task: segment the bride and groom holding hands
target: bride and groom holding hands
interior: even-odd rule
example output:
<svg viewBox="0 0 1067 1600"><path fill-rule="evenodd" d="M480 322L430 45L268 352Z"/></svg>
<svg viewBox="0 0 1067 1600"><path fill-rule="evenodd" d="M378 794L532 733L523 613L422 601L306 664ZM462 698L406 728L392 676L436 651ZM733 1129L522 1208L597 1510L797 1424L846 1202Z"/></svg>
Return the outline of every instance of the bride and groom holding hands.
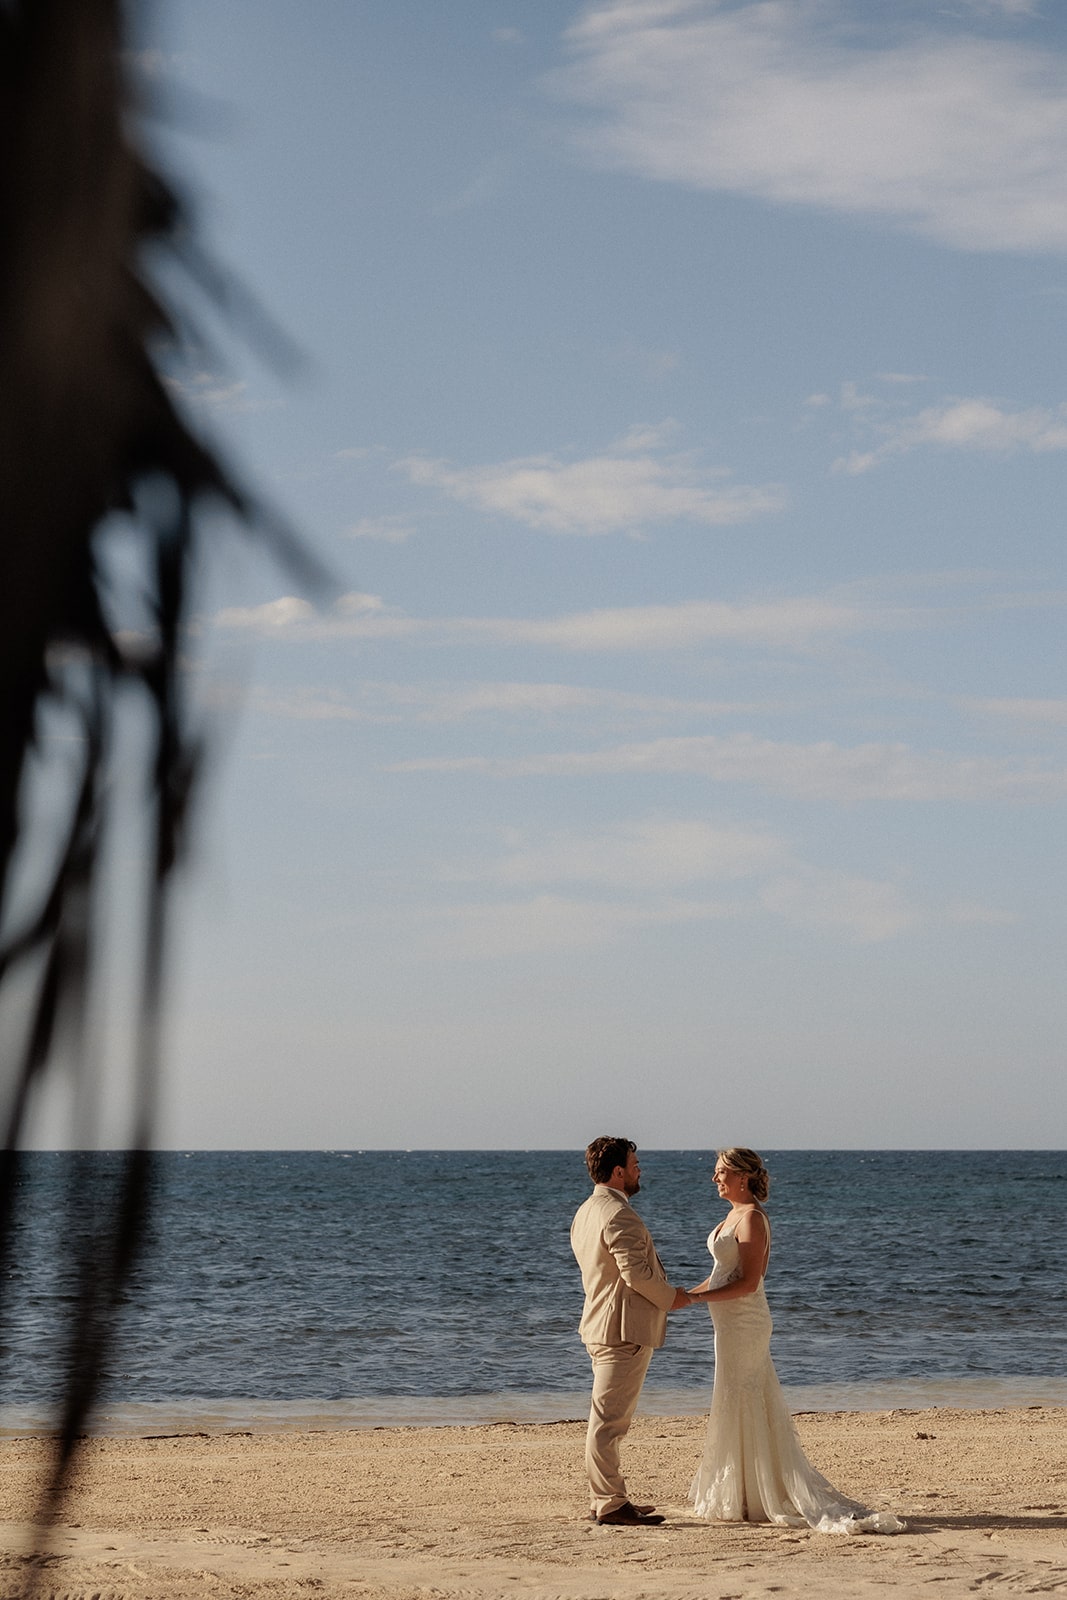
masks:
<svg viewBox="0 0 1067 1600"><path fill-rule="evenodd" d="M713 1181L729 1211L707 1239L714 1265L707 1279L688 1290L669 1284L649 1233L630 1201L640 1190L640 1165L633 1141L603 1136L588 1146L585 1159L595 1189L574 1216L570 1242L582 1273L585 1301L579 1332L592 1361L593 1387L585 1456L592 1506L589 1518L603 1525L650 1526L666 1520L651 1506L631 1502L620 1468L620 1444L631 1423L653 1350L664 1344L668 1313L702 1302L708 1304L714 1329L715 1377L705 1449L688 1494L697 1513L709 1520L768 1522L832 1532L900 1532L905 1523L889 1513L871 1512L840 1494L808 1461L800 1446L770 1355L771 1318L763 1286L771 1249L770 1223L762 1204L769 1191L769 1175L756 1152L738 1147L718 1152Z"/></svg>

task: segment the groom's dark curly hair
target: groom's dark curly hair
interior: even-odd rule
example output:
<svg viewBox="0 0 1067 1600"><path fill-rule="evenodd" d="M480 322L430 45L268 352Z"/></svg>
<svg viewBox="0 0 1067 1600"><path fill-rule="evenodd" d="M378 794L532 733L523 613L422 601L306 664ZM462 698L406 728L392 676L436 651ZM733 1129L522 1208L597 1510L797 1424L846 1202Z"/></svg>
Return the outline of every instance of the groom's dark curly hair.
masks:
<svg viewBox="0 0 1067 1600"><path fill-rule="evenodd" d="M586 1160L588 1171L594 1183L606 1183L617 1166L625 1166L630 1152L636 1151L636 1144L627 1138L603 1136L592 1141L586 1150Z"/></svg>

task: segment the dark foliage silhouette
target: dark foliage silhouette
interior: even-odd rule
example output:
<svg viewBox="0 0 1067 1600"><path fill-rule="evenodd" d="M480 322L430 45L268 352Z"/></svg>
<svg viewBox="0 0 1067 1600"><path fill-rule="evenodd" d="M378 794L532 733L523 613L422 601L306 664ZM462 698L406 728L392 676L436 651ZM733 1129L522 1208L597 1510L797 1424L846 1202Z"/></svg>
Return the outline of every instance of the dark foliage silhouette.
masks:
<svg viewBox="0 0 1067 1600"><path fill-rule="evenodd" d="M175 342L173 323L142 267L149 246L203 281L181 203L141 152L124 62L124 14L116 0L0 0L0 802L0 1007L5 1045L0 1170L0 1251L10 1251L22 1201L19 1153L37 1094L58 1074L87 1074L87 1040L101 978L99 927L109 899L104 847L119 795L137 796L148 842L139 872L137 1014L130 1022L134 1063L125 1156L114 1191L91 1194L93 1165L74 1162L70 1202L73 1294L67 1327L55 1331L67 1353L54 1473L40 1520L54 1519L75 1449L99 1388L122 1291L137 1257L150 1196L153 1119L159 1064L168 887L182 853L201 744L187 701L186 627L192 571L220 508L296 566L304 584L317 578L294 544L244 494L183 417L158 361ZM43 732L59 720L67 730L67 765L42 788ZM116 756L117 725L133 714L146 735ZM130 630L115 599L123 581L136 598L139 624ZM112 556L116 526L127 550L125 581Z"/></svg>

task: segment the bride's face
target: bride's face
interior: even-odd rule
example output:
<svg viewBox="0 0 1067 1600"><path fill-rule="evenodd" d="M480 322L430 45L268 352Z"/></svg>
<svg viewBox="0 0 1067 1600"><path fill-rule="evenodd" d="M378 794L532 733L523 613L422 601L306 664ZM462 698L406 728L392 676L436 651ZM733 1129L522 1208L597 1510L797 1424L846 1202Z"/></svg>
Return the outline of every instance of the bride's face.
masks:
<svg viewBox="0 0 1067 1600"><path fill-rule="evenodd" d="M717 1163L712 1176L721 1198L733 1205L747 1197L747 1186L744 1175L728 1167L720 1159Z"/></svg>

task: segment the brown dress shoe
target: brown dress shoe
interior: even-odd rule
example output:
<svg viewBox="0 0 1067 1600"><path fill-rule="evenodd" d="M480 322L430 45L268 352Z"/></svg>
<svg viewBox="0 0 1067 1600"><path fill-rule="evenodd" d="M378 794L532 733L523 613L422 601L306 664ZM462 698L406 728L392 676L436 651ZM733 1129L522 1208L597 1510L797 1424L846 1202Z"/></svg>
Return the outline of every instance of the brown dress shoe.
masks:
<svg viewBox="0 0 1067 1600"><path fill-rule="evenodd" d="M633 1509L644 1516L653 1513L655 1509L654 1505L634 1505ZM588 1512L588 1521L595 1522L599 1521L598 1514L595 1507Z"/></svg>
<svg viewBox="0 0 1067 1600"><path fill-rule="evenodd" d="M597 1521L599 1525L649 1526L662 1524L665 1520L663 1515L645 1512L628 1501L614 1510L598 1516Z"/></svg>

